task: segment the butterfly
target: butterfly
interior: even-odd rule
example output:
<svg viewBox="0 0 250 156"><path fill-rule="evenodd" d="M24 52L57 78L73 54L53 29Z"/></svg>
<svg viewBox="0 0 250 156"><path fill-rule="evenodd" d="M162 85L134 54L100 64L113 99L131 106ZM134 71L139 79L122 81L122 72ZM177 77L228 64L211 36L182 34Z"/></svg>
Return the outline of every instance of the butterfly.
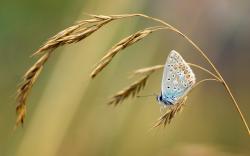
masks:
<svg viewBox="0 0 250 156"><path fill-rule="evenodd" d="M196 80L195 75L192 70L188 64L182 57L179 53L174 50L172 50L167 58L164 68L161 87L161 91L160 95L157 96L157 100L158 100L160 104L163 104L163 106L174 105L178 103L186 97L187 93L191 90L194 85Z"/></svg>

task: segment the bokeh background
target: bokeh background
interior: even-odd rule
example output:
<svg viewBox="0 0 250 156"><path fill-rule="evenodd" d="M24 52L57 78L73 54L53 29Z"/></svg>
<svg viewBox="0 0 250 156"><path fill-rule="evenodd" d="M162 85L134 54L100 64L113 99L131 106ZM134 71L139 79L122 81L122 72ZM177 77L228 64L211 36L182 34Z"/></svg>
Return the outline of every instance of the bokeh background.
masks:
<svg viewBox="0 0 250 156"><path fill-rule="evenodd" d="M15 92L23 74L38 58L28 58L44 41L59 31L73 24L76 20L88 18L85 13L102 14L142 13L162 19L174 25L193 39L206 53L213 61L229 84L233 93L237 98L249 124L250 120L249 89L250 69L250 17L250 1L246 0L237 1L229 0L212 0L208 1L194 0L185 1L177 0L136 0L51 0L35 1L31 0L13 1L1 0L0 5L0 135L0 156L69 156L97 155L118 156L132 155L141 156L157 156L170 155L177 156L200 155L241 156L250 155L250 140L236 111L229 97L222 86L214 82L208 82L196 88L188 98L188 104L169 126L148 132L151 126L160 115L159 106L153 97L128 100L116 108L106 106L107 98L136 79L127 79L134 69L164 63L167 56L172 49L179 51L187 61L209 67L195 50L184 40L179 36L171 32L155 33L137 44L123 51L111 63L96 79L91 80L89 75L94 65L110 47L121 39L138 30L147 26L157 24L140 18L136 18L113 22L80 43L57 49L55 54L46 65L33 89L28 102L28 111L24 126L13 131L15 120ZM143 95L160 92L161 72L159 71L150 78L146 87L141 94ZM199 79L209 76L195 69L196 74Z"/></svg>

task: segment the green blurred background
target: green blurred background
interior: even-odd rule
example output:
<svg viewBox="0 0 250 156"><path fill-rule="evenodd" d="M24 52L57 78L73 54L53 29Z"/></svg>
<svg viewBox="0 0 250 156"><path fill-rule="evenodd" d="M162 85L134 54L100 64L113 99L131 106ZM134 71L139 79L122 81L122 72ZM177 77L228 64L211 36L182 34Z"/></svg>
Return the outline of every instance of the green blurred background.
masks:
<svg viewBox="0 0 250 156"><path fill-rule="evenodd" d="M213 61L229 84L238 100L247 120L250 124L250 109L249 100L250 34L250 2L246 0L239 1L227 0L212 0L208 1L192 0L188 1L174 0L136 0L51 0L35 1L31 0L13 1L1 0L0 5L0 94L0 156L63 156L108 155L123 156L127 155L146 156L157 155L155 156L172 155L176 156L189 155L250 155L250 139L245 130L238 114L223 87L215 82L209 82L195 89L188 99L188 104L166 129L161 128L148 132L151 126L160 115L159 106L154 97L128 100L116 108L106 106L107 98L136 79L127 79L134 69L159 64L163 64L170 50L174 49L180 52L187 61L209 67L195 50L183 39L172 32L156 33L135 45L123 51L111 63L96 79L90 80L89 75L94 65L110 47L121 39L138 30L147 26L156 24L140 18L127 19L110 24L80 43L57 49L55 54L46 65L31 93L28 103L28 111L24 126L13 131L15 120L15 92L23 74L38 58L28 58L44 41L59 31L73 24L76 20L88 18L85 13L102 14L142 13L162 19L174 25L193 39L206 53ZM157 72L149 79L148 84L141 94L143 95L160 92L161 72ZM194 70L198 78L204 78L208 76L199 71Z"/></svg>

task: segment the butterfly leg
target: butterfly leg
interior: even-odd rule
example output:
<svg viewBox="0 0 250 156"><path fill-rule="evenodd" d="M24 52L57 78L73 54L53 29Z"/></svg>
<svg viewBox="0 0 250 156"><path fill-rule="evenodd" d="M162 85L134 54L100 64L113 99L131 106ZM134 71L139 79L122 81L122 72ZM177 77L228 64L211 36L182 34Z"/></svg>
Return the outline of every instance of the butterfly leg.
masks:
<svg viewBox="0 0 250 156"><path fill-rule="evenodd" d="M164 110L168 107L166 105L162 105L160 108L160 113L163 114L164 114Z"/></svg>

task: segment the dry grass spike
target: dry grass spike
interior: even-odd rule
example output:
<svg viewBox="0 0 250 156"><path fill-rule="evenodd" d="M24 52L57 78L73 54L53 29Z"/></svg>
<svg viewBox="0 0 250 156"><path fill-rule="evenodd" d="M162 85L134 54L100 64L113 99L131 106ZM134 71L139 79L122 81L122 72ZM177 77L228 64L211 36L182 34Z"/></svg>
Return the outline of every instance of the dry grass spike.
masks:
<svg viewBox="0 0 250 156"><path fill-rule="evenodd" d="M99 73L110 63L114 56L122 50L130 46L144 38L153 32L159 30L163 29L167 29L166 27L158 26L154 27L152 27L141 30L123 39L110 49L107 53L98 63L94 70L92 71L91 76L93 78Z"/></svg>
<svg viewBox="0 0 250 156"><path fill-rule="evenodd" d="M133 72L134 75L144 74L149 75L147 74L151 74L156 71L160 69L163 69L164 65L156 65L154 66L148 67L139 69Z"/></svg>
<svg viewBox="0 0 250 156"><path fill-rule="evenodd" d="M149 75L147 75L143 77L130 85L126 88L116 93L116 94L111 97L111 100L107 103L110 105L115 105L115 106L123 101L127 98L131 96L131 97L135 97L135 95L136 95L144 88L149 77Z"/></svg>
<svg viewBox="0 0 250 156"><path fill-rule="evenodd" d="M16 122L16 126L17 126L21 123L23 123L26 112L26 103L28 95L30 92L34 84L43 68L45 63L48 59L49 57L49 53L48 53L44 55L26 72L26 73L23 78L23 82L19 88L17 94L17 99L18 103L16 107L17 118Z"/></svg>
<svg viewBox="0 0 250 156"><path fill-rule="evenodd" d="M50 50L51 53L54 49L55 49L66 44L76 43L86 38L99 29L103 26L115 19L108 16L93 16L95 15L91 16L93 17L92 19L84 20L78 22L74 25L69 27L64 30L63 30L54 36L49 39L46 43L33 54L34 55L40 54L46 51Z"/></svg>
<svg viewBox="0 0 250 156"><path fill-rule="evenodd" d="M187 97L183 97L185 98L180 102L175 105L169 107L169 108L156 122L153 126L153 128L160 127L158 126L163 125L164 127L168 124L170 124L170 123L174 117L175 117L177 113L181 111L183 107L186 103Z"/></svg>

